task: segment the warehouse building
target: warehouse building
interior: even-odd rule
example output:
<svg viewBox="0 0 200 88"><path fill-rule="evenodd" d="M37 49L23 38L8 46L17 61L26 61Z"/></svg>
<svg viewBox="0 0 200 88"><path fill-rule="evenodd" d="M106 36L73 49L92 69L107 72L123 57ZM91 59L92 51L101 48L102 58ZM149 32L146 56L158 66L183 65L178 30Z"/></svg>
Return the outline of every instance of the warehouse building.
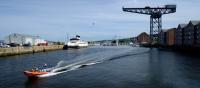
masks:
<svg viewBox="0 0 200 88"><path fill-rule="evenodd" d="M183 42L184 46L189 46L190 47L194 45L196 41L195 37L196 39L195 35L196 37L196 27L195 26L200 22L198 21L190 21L188 25L186 26L184 31L183 34Z"/></svg>
<svg viewBox="0 0 200 88"><path fill-rule="evenodd" d="M148 44L150 41L149 35L145 32L143 32L137 36L138 43L141 44Z"/></svg>
<svg viewBox="0 0 200 88"><path fill-rule="evenodd" d="M196 47L200 47L200 20L196 26L195 24L195 45Z"/></svg>
<svg viewBox="0 0 200 88"><path fill-rule="evenodd" d="M167 44L167 38L166 40L167 36L167 30L161 30L161 31L159 35L160 36L159 40L159 44L162 46L166 46Z"/></svg>
<svg viewBox="0 0 200 88"><path fill-rule="evenodd" d="M179 24L176 30L175 36L176 35L175 45L178 46L182 46L183 44L184 37L183 36L184 30L187 25L188 24Z"/></svg>
<svg viewBox="0 0 200 88"><path fill-rule="evenodd" d="M14 34L11 34L7 36L6 36L4 40L5 40L5 43L10 44L26 45L32 45L30 46L34 45L38 45L40 43L45 43L45 41L39 38L39 36L26 35L22 34L12 33Z"/></svg>
<svg viewBox="0 0 200 88"><path fill-rule="evenodd" d="M175 42L176 37L175 36L176 28L170 28L172 29L168 29L167 32L167 44L168 46L172 46L176 43Z"/></svg>

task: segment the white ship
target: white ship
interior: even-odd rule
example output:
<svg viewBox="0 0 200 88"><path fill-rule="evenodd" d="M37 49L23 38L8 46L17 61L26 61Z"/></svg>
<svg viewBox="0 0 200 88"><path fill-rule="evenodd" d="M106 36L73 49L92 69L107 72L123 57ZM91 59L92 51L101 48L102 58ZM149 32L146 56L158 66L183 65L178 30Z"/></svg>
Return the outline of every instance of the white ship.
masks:
<svg viewBox="0 0 200 88"><path fill-rule="evenodd" d="M88 42L80 40L80 36L78 35L76 35L76 38L71 38L69 42L67 42L67 47L70 48L77 48L88 47Z"/></svg>

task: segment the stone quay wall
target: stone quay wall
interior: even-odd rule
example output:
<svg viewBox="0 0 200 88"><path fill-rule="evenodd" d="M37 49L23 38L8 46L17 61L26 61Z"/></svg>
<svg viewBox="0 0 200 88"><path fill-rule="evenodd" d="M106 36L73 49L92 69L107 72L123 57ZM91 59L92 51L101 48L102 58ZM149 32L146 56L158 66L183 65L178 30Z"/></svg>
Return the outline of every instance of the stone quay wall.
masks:
<svg viewBox="0 0 200 88"><path fill-rule="evenodd" d="M17 47L1 48L0 49L0 56L5 56L18 55L22 54L31 53L43 52L55 50L59 50L63 49L64 45L50 45L48 46L39 46L25 47L21 46Z"/></svg>

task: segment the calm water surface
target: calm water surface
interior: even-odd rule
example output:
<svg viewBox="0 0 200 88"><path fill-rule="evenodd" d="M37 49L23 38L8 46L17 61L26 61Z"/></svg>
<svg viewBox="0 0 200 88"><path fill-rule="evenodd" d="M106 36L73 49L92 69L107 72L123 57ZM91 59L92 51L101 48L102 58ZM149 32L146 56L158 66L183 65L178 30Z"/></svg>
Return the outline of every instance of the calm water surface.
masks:
<svg viewBox="0 0 200 88"><path fill-rule="evenodd" d="M165 51L156 49L130 47L126 46L119 47L92 47L81 49L75 50L64 50L31 54L22 55L5 57L0 57L0 71L1 69L0 78L0 88L200 88L200 58L197 56L188 55L169 51ZM34 66L41 66L45 63L48 63L49 67L53 67L57 65L61 61L68 65L78 63L78 65L82 64L95 63L90 65L75 69L75 70L56 75L49 77L29 80L23 75L23 71L31 68Z"/></svg>

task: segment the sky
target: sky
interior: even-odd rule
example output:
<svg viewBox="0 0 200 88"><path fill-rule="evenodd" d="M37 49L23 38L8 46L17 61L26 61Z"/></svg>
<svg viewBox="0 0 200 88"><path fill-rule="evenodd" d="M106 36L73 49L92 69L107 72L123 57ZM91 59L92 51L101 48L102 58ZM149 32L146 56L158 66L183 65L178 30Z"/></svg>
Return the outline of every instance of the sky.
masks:
<svg viewBox="0 0 200 88"><path fill-rule="evenodd" d="M73 37L77 34L81 36L81 39L86 40L98 40L120 38L125 38L132 37L136 36L142 32L146 32L149 33L149 24L150 15L144 15L133 13L123 12L121 7L141 7L150 6L152 7L163 6L167 4L177 4L177 12L171 14L163 15L162 19L163 27L161 28L166 29L176 27L181 23L187 23L191 20L200 20L200 0L0 0L0 39L4 39L4 37L10 34L14 33L27 34L32 35L39 36L44 39L48 40L59 41L67 41L67 34L69 37Z"/></svg>

